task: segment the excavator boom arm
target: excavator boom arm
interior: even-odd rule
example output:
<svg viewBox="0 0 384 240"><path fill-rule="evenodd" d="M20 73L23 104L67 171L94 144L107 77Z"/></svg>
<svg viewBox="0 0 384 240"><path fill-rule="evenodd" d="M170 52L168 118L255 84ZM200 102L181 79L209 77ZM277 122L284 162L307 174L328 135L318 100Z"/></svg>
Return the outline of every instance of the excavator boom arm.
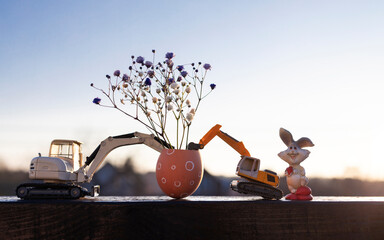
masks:
<svg viewBox="0 0 384 240"><path fill-rule="evenodd" d="M242 141L237 141L237 140L231 137L231 136L224 132L220 131L217 136L218 136L229 145L234 149L242 156L250 156L250 154L248 150L245 147Z"/></svg>
<svg viewBox="0 0 384 240"><path fill-rule="evenodd" d="M112 137L109 137L100 143L100 144L95 150L87 159L84 166L80 168L77 172L78 175L77 180L79 182L90 182L94 174L109 153L113 150L119 147L123 146L140 144L144 144L159 152L163 151L165 145L158 139L151 135L150 135L137 132L129 134Z"/></svg>
<svg viewBox="0 0 384 240"><path fill-rule="evenodd" d="M242 142L235 139L226 133L221 131L221 129L220 131L221 125L217 124L206 133L201 139L198 145L191 143L190 144L188 148L191 149L202 149L216 136L220 137L221 139L229 145L235 150L242 156L250 156L250 154L248 150L247 150Z"/></svg>

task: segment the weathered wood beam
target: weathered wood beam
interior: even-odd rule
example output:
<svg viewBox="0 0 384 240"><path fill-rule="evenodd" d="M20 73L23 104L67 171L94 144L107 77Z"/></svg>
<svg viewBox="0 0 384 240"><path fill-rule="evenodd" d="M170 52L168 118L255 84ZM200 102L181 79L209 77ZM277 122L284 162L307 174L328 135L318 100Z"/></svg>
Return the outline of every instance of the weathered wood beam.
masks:
<svg viewBox="0 0 384 240"><path fill-rule="evenodd" d="M72 200L45 200L19 201L13 197L0 197L0 239L237 239L384 239L384 198L355 198L321 197L309 202L266 201L256 197L190 197L185 200L172 200L166 197L101 197L94 199Z"/></svg>

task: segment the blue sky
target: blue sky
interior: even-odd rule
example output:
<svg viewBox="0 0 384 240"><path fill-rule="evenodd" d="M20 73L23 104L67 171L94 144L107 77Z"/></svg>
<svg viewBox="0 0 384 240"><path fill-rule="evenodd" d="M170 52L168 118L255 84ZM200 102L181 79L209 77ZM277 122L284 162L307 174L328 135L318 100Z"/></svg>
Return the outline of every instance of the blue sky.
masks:
<svg viewBox="0 0 384 240"><path fill-rule="evenodd" d="M83 142L85 155L89 155L99 142L108 136L147 130L137 123L116 112L93 105L91 100L99 94L88 85L92 82L101 86L105 83L105 74L112 74L115 69L125 70L129 65L131 55L150 57L152 48L157 50L159 61L170 50L176 54L175 62L182 63L203 61L213 65L207 81L216 83L217 88L203 103L195 118L190 139L197 141L216 123L223 125L223 130L244 143L253 156L261 159L261 168L269 168L282 175L287 165L276 154L286 148L277 134L280 126L290 130L296 139L305 136L311 138L315 145L310 156L303 164L309 177L354 177L374 179L384 179L381 169L384 165L384 160L380 151L384 129L382 109L383 100L384 20L384 3L380 1L165 1L0 1L0 162L11 168L28 169L29 161L38 153L47 154L50 141L55 138L76 139ZM233 175L239 158L238 154L216 138L202 152L206 168L213 174ZM158 153L142 146L115 150L109 157L111 162L119 164L128 156L133 156L140 172L154 169Z"/></svg>

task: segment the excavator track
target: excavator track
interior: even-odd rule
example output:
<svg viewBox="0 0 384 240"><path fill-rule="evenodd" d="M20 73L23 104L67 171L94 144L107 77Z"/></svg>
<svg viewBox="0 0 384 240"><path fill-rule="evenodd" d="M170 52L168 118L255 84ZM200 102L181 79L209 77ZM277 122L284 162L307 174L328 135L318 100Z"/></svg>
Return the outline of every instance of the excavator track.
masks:
<svg viewBox="0 0 384 240"><path fill-rule="evenodd" d="M283 196L283 192L279 189L260 182L252 182L244 180L233 180L231 183L231 189L240 193L247 194L249 194L263 197L265 199L274 199L278 200L282 198Z"/></svg>
<svg viewBox="0 0 384 240"><path fill-rule="evenodd" d="M92 192L85 188L81 186L75 184L55 183L25 183L20 185L16 189L16 195L21 199L48 199L46 198L53 199L78 199L87 195L92 196L97 196L100 190L99 186L92 187Z"/></svg>

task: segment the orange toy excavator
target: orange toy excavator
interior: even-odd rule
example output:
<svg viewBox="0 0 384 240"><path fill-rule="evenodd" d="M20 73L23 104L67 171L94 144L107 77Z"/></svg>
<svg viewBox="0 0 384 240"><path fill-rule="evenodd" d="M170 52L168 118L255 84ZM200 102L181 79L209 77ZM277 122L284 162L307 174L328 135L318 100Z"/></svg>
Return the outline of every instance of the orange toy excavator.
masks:
<svg viewBox="0 0 384 240"><path fill-rule="evenodd" d="M236 174L244 179L241 180L233 180L231 183L232 190L242 193L260 196L266 199L281 199L283 194L281 190L276 187L279 185L279 178L275 172L267 170L263 171L259 170L260 164L260 160L256 158L251 157L250 154L242 142L238 141L229 135L220 130L221 125L217 124L205 134L198 144L192 142L188 144L188 149L193 150L203 149L215 136L219 137L234 149L241 155L241 159L237 165Z"/></svg>

